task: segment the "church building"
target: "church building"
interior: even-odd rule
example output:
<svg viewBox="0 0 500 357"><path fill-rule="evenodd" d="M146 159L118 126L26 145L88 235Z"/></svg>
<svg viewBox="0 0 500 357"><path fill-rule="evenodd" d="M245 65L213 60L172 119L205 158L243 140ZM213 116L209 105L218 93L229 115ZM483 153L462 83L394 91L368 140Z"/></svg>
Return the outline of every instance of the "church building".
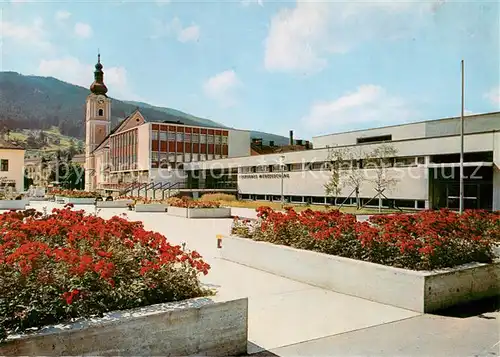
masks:
<svg viewBox="0 0 500 357"><path fill-rule="evenodd" d="M89 191L119 189L135 182L141 183L152 182L171 182L183 180L182 171L184 163L246 156L250 155L250 131L232 129L230 128L186 125L180 122L150 122L137 110L125 118L116 127L111 128L112 99L107 96L108 89L104 83L103 67L99 54L94 73L94 81L90 87L90 93L86 100L85 131L85 189Z"/></svg>

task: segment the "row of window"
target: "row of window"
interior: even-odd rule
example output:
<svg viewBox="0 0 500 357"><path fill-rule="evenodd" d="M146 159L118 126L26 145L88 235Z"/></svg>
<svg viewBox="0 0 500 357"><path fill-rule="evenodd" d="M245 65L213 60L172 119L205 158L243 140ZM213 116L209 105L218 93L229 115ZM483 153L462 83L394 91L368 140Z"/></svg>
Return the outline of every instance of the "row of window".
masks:
<svg viewBox="0 0 500 357"><path fill-rule="evenodd" d="M291 203L314 204L326 204L331 205L335 204L354 205L356 204L356 198L338 197L336 199L333 197L311 196L293 196L287 195L284 196L285 202ZM425 209L425 200L397 199L384 199L382 202L382 207L386 208L417 209ZM271 201L281 202L281 195L249 194L241 194L240 197L243 200L248 200ZM378 200L374 200L371 198L360 197L359 199L361 205L366 205L366 207L378 207Z"/></svg>
<svg viewBox="0 0 500 357"><path fill-rule="evenodd" d="M169 131L169 132L153 130L152 133L152 140L155 141L159 140L162 141L167 141L188 142L206 144L228 144L228 137L219 135L212 135L193 133L184 133Z"/></svg>
<svg viewBox="0 0 500 357"><path fill-rule="evenodd" d="M392 167L410 167L420 165L425 163L425 157L397 157L399 158L375 159L359 160L345 161L340 164L340 169L350 169L355 168L359 169L363 168ZM321 162L282 164L266 165L241 167L239 172L243 174L250 173L278 172L285 171L300 171L311 170L315 171L324 170L330 170L334 164L339 164L329 161L319 161Z"/></svg>
<svg viewBox="0 0 500 357"><path fill-rule="evenodd" d="M111 146L114 148L121 148L125 147L134 146L137 144L137 137L136 132L134 132L130 131L123 134L116 135L111 138Z"/></svg>
<svg viewBox="0 0 500 357"><path fill-rule="evenodd" d="M201 153L203 154L193 153L183 153L185 154L180 153L176 154L168 153L160 152L162 153L155 152L151 152L151 162L152 166L157 165L162 162L175 163L179 163L195 161L203 161L215 159L220 159L227 158L227 155L215 154L209 154Z"/></svg>

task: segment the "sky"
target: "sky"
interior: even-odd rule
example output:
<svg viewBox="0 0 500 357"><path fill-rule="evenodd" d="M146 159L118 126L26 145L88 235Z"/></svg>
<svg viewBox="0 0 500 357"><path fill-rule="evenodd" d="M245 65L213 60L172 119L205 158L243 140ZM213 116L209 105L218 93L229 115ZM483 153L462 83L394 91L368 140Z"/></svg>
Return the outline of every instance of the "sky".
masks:
<svg viewBox="0 0 500 357"><path fill-rule="evenodd" d="M293 129L297 138L309 138L316 135L460 115L461 72L460 61L465 61L465 102L466 114L500 111L500 2L443 0L422 2L383 1L302 1L291 2L263 0L203 1L42 1L0 0L1 70L31 75L51 76L72 83L88 87L93 79L93 68L100 50L109 97L139 101L180 110L237 128L258 130L285 135Z"/></svg>

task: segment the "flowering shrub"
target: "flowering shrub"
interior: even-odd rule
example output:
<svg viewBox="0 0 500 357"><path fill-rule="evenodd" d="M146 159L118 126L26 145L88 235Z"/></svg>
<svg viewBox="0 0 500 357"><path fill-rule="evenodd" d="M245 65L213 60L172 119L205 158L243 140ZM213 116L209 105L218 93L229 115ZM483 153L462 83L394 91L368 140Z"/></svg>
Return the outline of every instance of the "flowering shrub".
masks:
<svg viewBox="0 0 500 357"><path fill-rule="evenodd" d="M197 201L186 198L185 197L181 198L174 197L167 200L167 204L170 206L176 207L191 208L217 208L221 207L219 202L207 201Z"/></svg>
<svg viewBox="0 0 500 357"><path fill-rule="evenodd" d="M491 262L493 258L492 246L495 241L500 241L500 214L481 211L466 211L462 216L448 210L434 211L424 211L414 214L401 214L372 216L368 222L357 222L356 216L335 210L323 212L308 210L298 213L289 208L284 213L274 211L268 207L259 207L258 212L259 221L242 221L236 218L232 228L232 234L257 240L361 260L387 265L417 270L430 270L461 265L472 262Z"/></svg>
<svg viewBox="0 0 500 357"><path fill-rule="evenodd" d="M210 267L196 251L186 252L178 246L171 245L163 235L145 230L141 222L132 222L116 216L108 220L92 215L87 215L82 211L72 211L69 205L63 209L54 209L49 215L32 210L5 213L0 216L0 339L8 333L21 332L27 329L74 318L98 315L108 311L126 309L164 302L182 300L207 294L200 284L198 277L200 273L207 274Z"/></svg>
<svg viewBox="0 0 500 357"><path fill-rule="evenodd" d="M56 196L60 196L74 198L96 198L100 196L98 193L94 192L83 191L77 190L69 190L55 189L50 192L50 194Z"/></svg>

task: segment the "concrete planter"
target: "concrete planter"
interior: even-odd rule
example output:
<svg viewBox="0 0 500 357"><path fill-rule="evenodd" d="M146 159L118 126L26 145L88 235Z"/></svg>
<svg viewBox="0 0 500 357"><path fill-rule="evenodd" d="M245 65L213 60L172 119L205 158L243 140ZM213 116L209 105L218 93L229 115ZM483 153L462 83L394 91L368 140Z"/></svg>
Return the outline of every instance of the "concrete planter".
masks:
<svg viewBox="0 0 500 357"><path fill-rule="evenodd" d="M8 356L19 355L49 355L53 356L70 355L91 355L172 356L200 355L227 356L247 354L248 298L216 302L208 298L200 298L180 302L161 304L130 310L108 313L102 318L91 319L64 325L49 326L32 334L10 337L5 344L0 345L0 355Z"/></svg>
<svg viewBox="0 0 500 357"><path fill-rule="evenodd" d="M0 200L0 210L24 210L29 203L27 200Z"/></svg>
<svg viewBox="0 0 500 357"><path fill-rule="evenodd" d="M164 204L135 204L135 211L138 212L166 212L168 207L168 205Z"/></svg>
<svg viewBox="0 0 500 357"><path fill-rule="evenodd" d="M256 209L239 207L231 207L231 214L233 217L236 216L241 218L256 219L258 218L257 215Z"/></svg>
<svg viewBox="0 0 500 357"><path fill-rule="evenodd" d="M243 238L227 237L222 240L221 258L291 279L338 292L418 312L430 312L467 302L497 295L500 290L500 260L490 264L474 264L435 271L416 271L391 267L378 264L287 247Z"/></svg>
<svg viewBox="0 0 500 357"><path fill-rule="evenodd" d="M96 207L99 208L126 208L130 205L134 203L134 201L132 200L118 200L114 201L97 201L96 203Z"/></svg>
<svg viewBox="0 0 500 357"><path fill-rule="evenodd" d="M231 217L231 209L226 207L214 208L189 208L177 207L169 206L167 212L168 215L189 218L227 218Z"/></svg>
<svg viewBox="0 0 500 357"><path fill-rule="evenodd" d="M48 199L44 197L28 197L28 200L31 201L47 201Z"/></svg>
<svg viewBox="0 0 500 357"><path fill-rule="evenodd" d="M80 198L68 197L64 197L64 203L67 204L71 204L80 205L78 204L87 205L94 205L96 201L96 198Z"/></svg>
<svg viewBox="0 0 500 357"><path fill-rule="evenodd" d="M58 195L54 196L54 201L57 203L65 203L65 197L61 196L56 196Z"/></svg>

